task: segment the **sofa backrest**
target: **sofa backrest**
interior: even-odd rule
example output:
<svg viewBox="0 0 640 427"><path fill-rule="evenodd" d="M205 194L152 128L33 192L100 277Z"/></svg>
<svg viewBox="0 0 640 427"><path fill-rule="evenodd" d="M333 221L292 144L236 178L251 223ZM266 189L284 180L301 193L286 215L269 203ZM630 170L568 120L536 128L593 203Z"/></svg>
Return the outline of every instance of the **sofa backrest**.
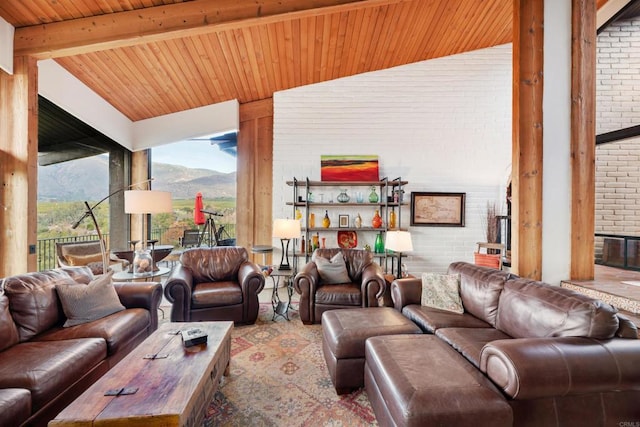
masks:
<svg viewBox="0 0 640 427"><path fill-rule="evenodd" d="M460 274L460 294L465 311L486 322L495 327L499 300L501 294L506 281L513 276L509 273L491 268L479 266L464 262L455 262L449 265L448 274Z"/></svg>
<svg viewBox="0 0 640 427"><path fill-rule="evenodd" d="M348 274L352 282L357 283L361 282L364 269L373 262L373 256L371 252L366 250L360 249L322 248L315 250L312 256L312 261L317 257L322 257L330 260L337 253L342 253L344 259L346 264Z"/></svg>
<svg viewBox="0 0 640 427"><path fill-rule="evenodd" d="M64 314L55 289L56 284L72 284L76 283L67 270L57 269L40 272L28 273L5 278L4 290L9 302L9 309L18 331L19 341L24 342L60 323L64 320ZM83 273L77 271L78 277L91 274L87 267L77 267L74 269L87 270Z"/></svg>
<svg viewBox="0 0 640 427"><path fill-rule="evenodd" d="M507 280L500 297L496 328L515 338L542 337L559 337L564 336L587 337L602 339L612 338L618 329L619 323L615 308L603 302L568 289L522 278Z"/></svg>
<svg viewBox="0 0 640 427"><path fill-rule="evenodd" d="M180 261L183 267L187 268L191 271L193 278L196 283L207 282L233 280L237 280L239 270L241 265L248 260L248 254L245 248L233 246L231 247L195 248L185 250L180 257Z"/></svg>
<svg viewBox="0 0 640 427"><path fill-rule="evenodd" d="M0 295L0 352L18 343L19 340L17 328L14 322L9 309L9 301L6 295Z"/></svg>

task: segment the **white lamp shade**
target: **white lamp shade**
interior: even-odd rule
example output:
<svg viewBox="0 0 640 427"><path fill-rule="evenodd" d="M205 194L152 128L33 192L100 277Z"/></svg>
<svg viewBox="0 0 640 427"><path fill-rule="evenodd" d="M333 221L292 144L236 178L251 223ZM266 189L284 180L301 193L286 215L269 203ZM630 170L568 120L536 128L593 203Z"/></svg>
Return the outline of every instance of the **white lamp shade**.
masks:
<svg viewBox="0 0 640 427"><path fill-rule="evenodd" d="M385 244L385 249L394 251L395 252L405 252L412 251L413 247L410 232L406 231L389 231L386 233Z"/></svg>
<svg viewBox="0 0 640 427"><path fill-rule="evenodd" d="M300 220L288 219L275 219L273 225L273 237L284 239L300 238L301 233L301 227Z"/></svg>
<svg viewBox="0 0 640 427"><path fill-rule="evenodd" d="M172 201L170 192L146 190L129 190L124 192L124 209L126 214L148 214L172 212Z"/></svg>

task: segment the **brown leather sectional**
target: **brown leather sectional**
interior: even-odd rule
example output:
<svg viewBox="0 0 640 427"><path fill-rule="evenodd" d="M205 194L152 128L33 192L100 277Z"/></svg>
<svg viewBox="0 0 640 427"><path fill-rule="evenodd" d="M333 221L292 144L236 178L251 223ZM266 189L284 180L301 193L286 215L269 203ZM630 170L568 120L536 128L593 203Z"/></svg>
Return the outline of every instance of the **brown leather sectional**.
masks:
<svg viewBox="0 0 640 427"><path fill-rule="evenodd" d="M0 290L0 426L44 425L148 336L158 325L158 309L162 295L162 286L158 283L114 283L120 301L126 309L92 322L65 328L61 327L66 320L55 287L56 283L88 283L94 278L89 267L66 267L58 269L20 275L6 278Z"/></svg>
<svg viewBox="0 0 640 427"><path fill-rule="evenodd" d="M450 264L449 272L461 274L461 297L466 312L459 314L421 306L421 279L398 279L391 284L391 291L396 309L419 326L426 333L421 335L394 335L367 339L365 354L365 387L380 425L422 425L607 426L638 425L640 418L640 343L635 325L607 304L566 289L517 277L505 272L461 262Z"/></svg>

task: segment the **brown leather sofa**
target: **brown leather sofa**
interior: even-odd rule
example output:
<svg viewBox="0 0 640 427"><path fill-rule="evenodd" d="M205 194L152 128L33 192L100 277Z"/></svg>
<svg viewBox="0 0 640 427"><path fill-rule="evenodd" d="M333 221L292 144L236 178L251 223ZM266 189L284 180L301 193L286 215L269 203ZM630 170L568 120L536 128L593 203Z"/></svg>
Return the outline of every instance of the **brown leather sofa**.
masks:
<svg viewBox="0 0 640 427"><path fill-rule="evenodd" d="M380 266L374 262L372 252L364 250L331 248L315 250L311 261L302 267L294 279L294 288L300 296L299 309L299 314L303 324L321 323L322 313L328 310L362 307L377 307L379 298L383 297L386 287L386 283ZM329 260L338 253L342 254L346 264L347 271L350 281L346 283L328 284L322 282L315 260L318 256Z"/></svg>
<svg viewBox="0 0 640 427"><path fill-rule="evenodd" d="M88 267L67 267L58 269L9 277L2 281L0 295L0 426L44 425L155 330L158 325L158 309L162 295L162 286L158 283L113 283L124 310L91 322L69 327L62 326L66 319L55 288L56 284L89 283L94 277Z"/></svg>
<svg viewBox="0 0 640 427"><path fill-rule="evenodd" d="M366 344L365 387L380 425L418 425L617 426L640 423L640 343L635 325L608 305L570 290L518 277L505 272L461 262L450 264L449 273L461 275L460 293L464 307L462 314L421 306L421 279L398 279L390 285L395 307L424 331L425 335L400 335L368 339Z"/></svg>
<svg viewBox="0 0 640 427"><path fill-rule="evenodd" d="M172 303L171 320L177 322L220 320L233 321L237 324L252 324L256 321L259 309L258 295L264 287L265 278L257 264L249 261L246 248L229 246L231 247L194 248L185 250L180 257L180 263L171 273L165 284L165 297Z"/></svg>

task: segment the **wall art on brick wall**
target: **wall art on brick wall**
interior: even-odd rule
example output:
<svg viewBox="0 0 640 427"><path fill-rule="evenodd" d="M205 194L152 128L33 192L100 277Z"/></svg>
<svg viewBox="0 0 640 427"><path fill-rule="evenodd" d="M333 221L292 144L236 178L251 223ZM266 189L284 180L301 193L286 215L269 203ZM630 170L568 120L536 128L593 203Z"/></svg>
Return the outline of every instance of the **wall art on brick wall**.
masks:
<svg viewBox="0 0 640 427"><path fill-rule="evenodd" d="M379 176L378 155L321 155L321 181L379 181Z"/></svg>
<svg viewBox="0 0 640 427"><path fill-rule="evenodd" d="M465 197L466 193L423 192L422 192L411 192L411 226L441 226L464 227L465 209Z"/></svg>

